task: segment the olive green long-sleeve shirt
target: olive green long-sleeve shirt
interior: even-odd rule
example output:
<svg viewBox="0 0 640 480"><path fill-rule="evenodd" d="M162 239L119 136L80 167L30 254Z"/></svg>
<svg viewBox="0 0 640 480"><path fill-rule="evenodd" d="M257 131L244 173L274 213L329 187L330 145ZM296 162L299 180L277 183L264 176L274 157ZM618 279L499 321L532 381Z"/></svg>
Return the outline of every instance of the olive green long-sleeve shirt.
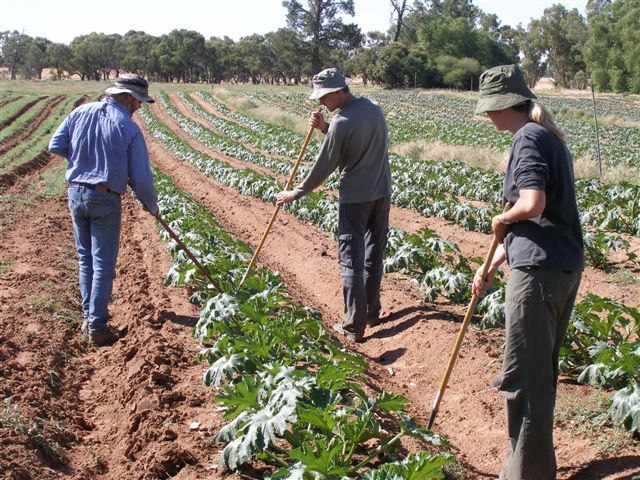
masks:
<svg viewBox="0 0 640 480"><path fill-rule="evenodd" d="M317 188L337 167L340 173L339 203L360 203L373 201L391 194L391 177L388 156L388 142L387 127L382 110L379 105L365 98L355 98L343 106L339 113L335 115L331 122L325 139L318 154L314 165L304 181L293 190L296 199Z"/></svg>

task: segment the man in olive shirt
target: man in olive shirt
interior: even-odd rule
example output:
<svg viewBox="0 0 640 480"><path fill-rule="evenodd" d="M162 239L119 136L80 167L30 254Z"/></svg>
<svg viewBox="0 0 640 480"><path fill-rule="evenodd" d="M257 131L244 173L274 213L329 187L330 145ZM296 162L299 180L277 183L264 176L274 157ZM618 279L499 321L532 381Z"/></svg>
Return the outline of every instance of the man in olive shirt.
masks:
<svg viewBox="0 0 640 480"><path fill-rule="evenodd" d="M380 286L383 270L383 255L387 240L391 189L391 178L388 157L388 142L387 127L381 107L365 98L357 98L350 92L347 79L334 67L323 71L313 77L314 91L309 98L316 99L331 112L339 110L328 125L319 111L311 114L310 125L321 130L326 136L314 165L305 180L291 191L280 192L277 196L277 204L282 205L298 199L317 187L338 167L340 174L339 199L339 258L343 289L345 318L344 325L336 325L335 329L351 341L363 342L366 324L374 325L379 323L380 306Z"/></svg>

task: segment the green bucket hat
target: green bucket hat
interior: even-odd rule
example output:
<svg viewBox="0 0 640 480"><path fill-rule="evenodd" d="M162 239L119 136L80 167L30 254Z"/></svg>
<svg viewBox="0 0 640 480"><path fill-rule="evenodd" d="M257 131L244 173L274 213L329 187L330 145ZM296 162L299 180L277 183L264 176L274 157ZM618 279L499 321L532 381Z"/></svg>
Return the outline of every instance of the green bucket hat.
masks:
<svg viewBox="0 0 640 480"><path fill-rule="evenodd" d="M477 115L485 112L503 110L531 99L537 98L528 87L521 71L517 65L502 65L486 70L480 77L479 99L475 111Z"/></svg>

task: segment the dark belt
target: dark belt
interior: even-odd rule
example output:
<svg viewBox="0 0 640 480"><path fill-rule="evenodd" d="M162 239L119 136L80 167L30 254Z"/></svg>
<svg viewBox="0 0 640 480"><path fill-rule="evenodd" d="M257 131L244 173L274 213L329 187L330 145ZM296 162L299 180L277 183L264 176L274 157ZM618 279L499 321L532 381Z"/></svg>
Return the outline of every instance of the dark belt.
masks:
<svg viewBox="0 0 640 480"><path fill-rule="evenodd" d="M545 270L555 271L559 271L565 274L569 274L574 273L574 270L564 269L547 269ZM523 268L539 271L537 270L543 270L543 268L539 266L528 266Z"/></svg>
<svg viewBox="0 0 640 480"><path fill-rule="evenodd" d="M113 191L104 185L98 184L93 184L73 182L69 182L69 187L73 188L76 187L81 187L101 193L111 193L119 195L117 192Z"/></svg>

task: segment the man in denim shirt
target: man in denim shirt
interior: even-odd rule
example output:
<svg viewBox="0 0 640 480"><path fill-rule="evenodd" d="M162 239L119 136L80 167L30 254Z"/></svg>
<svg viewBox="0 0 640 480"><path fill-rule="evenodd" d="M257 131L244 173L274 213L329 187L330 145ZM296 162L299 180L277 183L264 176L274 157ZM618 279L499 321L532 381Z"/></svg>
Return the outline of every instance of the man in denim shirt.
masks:
<svg viewBox="0 0 640 480"><path fill-rule="evenodd" d="M148 82L138 75L124 74L116 79L115 85L104 90L110 96L102 101L89 103L76 108L57 129L49 143L49 151L67 158L68 164L65 178L68 183L68 202L73 222L74 233L79 260L79 282L84 320L81 331L96 346L112 345L118 339L118 335L107 328L109 304L118 253L121 218L121 196L126 192L127 184L131 185L139 201L154 215L158 213L157 196L155 191L145 142L141 131L132 119L133 113L140 108L142 102L155 102L148 94Z"/></svg>

